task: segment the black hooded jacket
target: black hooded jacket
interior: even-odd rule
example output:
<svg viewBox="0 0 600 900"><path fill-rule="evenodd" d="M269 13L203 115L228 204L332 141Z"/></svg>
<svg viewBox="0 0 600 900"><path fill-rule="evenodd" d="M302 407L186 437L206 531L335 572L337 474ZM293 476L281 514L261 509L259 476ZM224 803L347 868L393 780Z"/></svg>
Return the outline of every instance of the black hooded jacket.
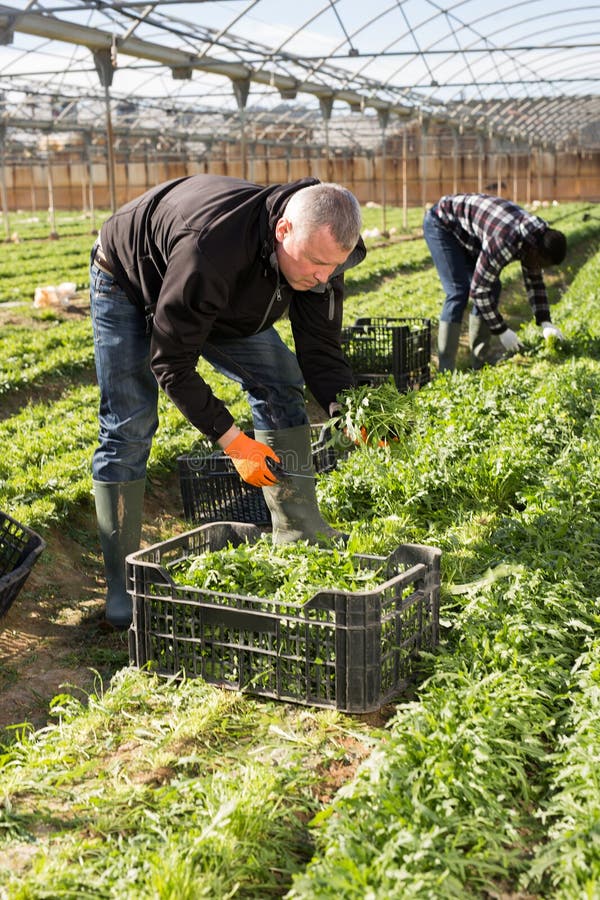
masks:
<svg viewBox="0 0 600 900"><path fill-rule="evenodd" d="M310 177L288 184L265 187L227 176L197 175L163 183L122 207L101 226L101 245L116 280L134 304L153 313L151 365L160 386L194 426L215 440L234 423L231 414L196 371L203 344L211 338L245 337L266 329L289 311L296 354L308 387L326 411L339 392L353 385L353 374L340 346L343 306L343 271L361 262L367 254L362 239L324 289L295 292L279 275L274 254L274 228L293 192L319 181Z"/></svg>

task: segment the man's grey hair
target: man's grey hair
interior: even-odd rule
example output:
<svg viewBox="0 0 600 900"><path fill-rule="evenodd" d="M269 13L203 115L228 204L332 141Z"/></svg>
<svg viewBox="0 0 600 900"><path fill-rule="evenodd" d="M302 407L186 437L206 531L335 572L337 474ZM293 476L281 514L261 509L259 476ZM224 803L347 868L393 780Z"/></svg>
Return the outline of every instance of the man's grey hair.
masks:
<svg viewBox="0 0 600 900"><path fill-rule="evenodd" d="M362 222L360 206L355 196L347 188L335 183L322 183L302 188L293 194L287 203L284 214L292 223L295 230L302 237L310 237L318 229L328 226L335 241L341 248L350 251L356 246L361 232Z"/></svg>

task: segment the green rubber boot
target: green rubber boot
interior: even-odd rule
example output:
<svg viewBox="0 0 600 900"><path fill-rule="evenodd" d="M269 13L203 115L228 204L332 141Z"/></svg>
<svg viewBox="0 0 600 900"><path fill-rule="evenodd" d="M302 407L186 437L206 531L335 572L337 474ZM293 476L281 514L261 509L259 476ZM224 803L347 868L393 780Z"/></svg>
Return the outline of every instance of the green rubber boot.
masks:
<svg viewBox="0 0 600 900"><path fill-rule="evenodd" d="M449 371L453 371L455 368L461 330L461 324L459 323L440 321L438 329L438 366L439 372Z"/></svg>
<svg viewBox="0 0 600 900"><path fill-rule="evenodd" d="M125 559L127 555L139 549L145 483L145 479L129 482L93 482L99 537L104 559L107 590L106 601L106 621L116 629L121 630L128 628L132 620L132 600L126 589L126 572Z"/></svg>
<svg viewBox="0 0 600 900"><path fill-rule="evenodd" d="M329 526L322 517L318 507L315 486L315 471L313 466L309 424L288 429L255 431L255 439L269 445L279 457L286 472L290 473L289 477L282 477L276 485L263 488L266 503L271 513L274 544L283 544L303 540L326 545L335 539L344 540L347 536Z"/></svg>
<svg viewBox="0 0 600 900"><path fill-rule="evenodd" d="M469 343L471 354L471 361L473 369L478 370L487 364L493 365L495 361L491 351L492 339L492 335L488 326L481 316L476 316L469 314Z"/></svg>

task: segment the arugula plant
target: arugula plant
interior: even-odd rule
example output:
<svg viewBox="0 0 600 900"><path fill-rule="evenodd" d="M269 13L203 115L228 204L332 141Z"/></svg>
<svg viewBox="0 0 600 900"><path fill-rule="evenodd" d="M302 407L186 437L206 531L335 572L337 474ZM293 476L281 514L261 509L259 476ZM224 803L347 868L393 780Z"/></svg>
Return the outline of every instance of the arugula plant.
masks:
<svg viewBox="0 0 600 900"><path fill-rule="evenodd" d="M212 591L268 598L277 609L291 614L298 611L315 593L326 588L353 591L374 589L381 581L381 567L364 568L343 548L336 547L326 550L304 541L274 546L270 535L264 534L254 543L243 542L236 546L229 544L226 548L191 556L175 564L169 572L176 583Z"/></svg>

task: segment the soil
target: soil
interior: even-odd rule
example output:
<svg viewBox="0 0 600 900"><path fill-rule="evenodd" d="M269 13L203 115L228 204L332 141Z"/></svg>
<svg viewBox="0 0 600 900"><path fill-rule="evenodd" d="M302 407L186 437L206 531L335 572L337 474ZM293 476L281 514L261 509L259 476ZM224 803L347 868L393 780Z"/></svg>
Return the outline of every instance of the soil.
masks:
<svg viewBox="0 0 600 900"><path fill-rule="evenodd" d="M45 549L34 566L27 581L8 611L0 621L0 729L10 729L28 722L36 730L52 720L51 700L62 692L72 694L82 699L106 686L114 673L129 662L127 632L117 632L107 627L104 618L104 596L103 571L96 534L95 516L91 501L88 508L78 508L66 525L44 530ZM142 547L186 531L189 526L181 517L178 476L174 472L159 484L149 483L145 501Z"/></svg>
<svg viewBox="0 0 600 900"><path fill-rule="evenodd" d="M52 720L51 702L55 696L67 692L85 700L86 696L105 687L114 673L129 662L128 632L117 632L107 627L104 618L104 593L103 572L92 500L74 509L67 523L42 530L46 547L35 564L27 581L10 608L0 620L0 743L6 729L13 730L26 723L36 730ZM147 546L188 530L190 525L184 520L178 474L161 475L161 481L149 480L146 492L141 546ZM28 402L58 397L65 388L61 377L2 396L1 418L8 418ZM0 305L0 326L23 325L38 329L49 328L49 320L37 314L28 305L5 303ZM83 297L52 311L57 318L74 319L89 315L89 300ZM94 383L95 376L92 368L78 374L71 382Z"/></svg>

